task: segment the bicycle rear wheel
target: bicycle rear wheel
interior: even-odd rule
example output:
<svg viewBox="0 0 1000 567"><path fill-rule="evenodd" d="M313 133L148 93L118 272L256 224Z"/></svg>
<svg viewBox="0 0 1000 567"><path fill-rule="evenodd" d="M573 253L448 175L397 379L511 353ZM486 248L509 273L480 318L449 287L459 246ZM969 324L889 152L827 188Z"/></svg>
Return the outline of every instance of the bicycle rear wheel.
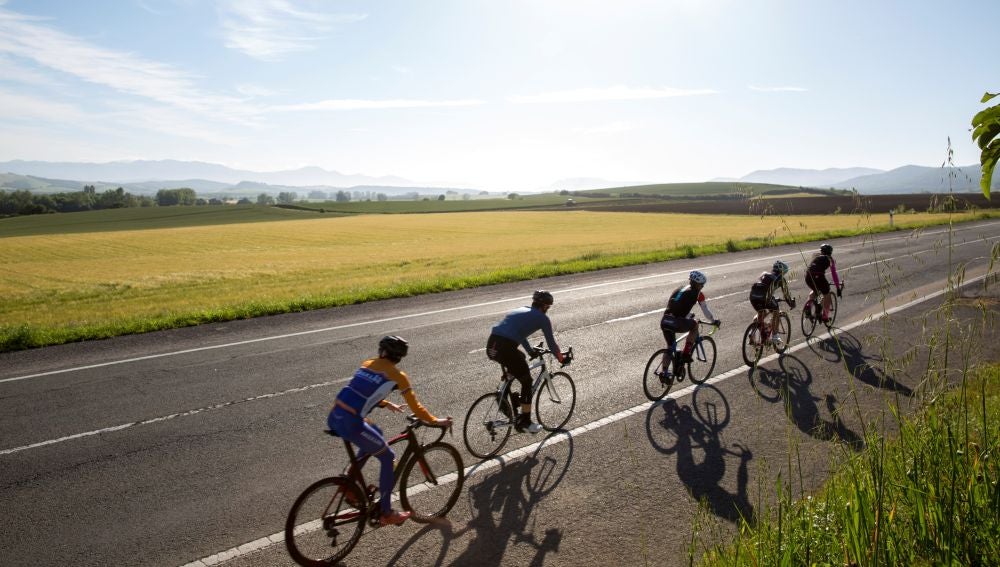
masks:
<svg viewBox="0 0 1000 567"><path fill-rule="evenodd" d="M756 321L752 321L747 327L744 333L742 343L742 354L744 362L750 367L754 367L760 359L763 352L764 346L759 327Z"/></svg>
<svg viewBox="0 0 1000 567"><path fill-rule="evenodd" d="M816 320L813 313L814 305L812 301L808 301L804 306L801 313L801 319L800 324L804 337L810 337L816 326Z"/></svg>
<svg viewBox="0 0 1000 567"><path fill-rule="evenodd" d="M644 392L647 398L652 401L657 401L663 399L667 394L674 383L674 379L671 372L672 357L670 349L660 349L651 356L644 370L643 383Z"/></svg>
<svg viewBox="0 0 1000 567"><path fill-rule="evenodd" d="M716 363L717 354L715 342L713 338L705 336L699 338L697 343L692 352L692 361L687 364L687 374L694 383L702 383L710 377Z"/></svg>
<svg viewBox="0 0 1000 567"><path fill-rule="evenodd" d="M333 565L348 555L358 541L364 529L366 514L353 506L351 502L364 506L367 499L356 484L344 476L325 478L309 486L295 501L286 520L284 535L286 547L293 560L304 567L323 567Z"/></svg>
<svg viewBox="0 0 1000 567"><path fill-rule="evenodd" d="M463 427L463 439L466 447L472 455L482 459L490 458L502 448L510 436L514 421L514 413L509 400L504 394L502 399L498 393L486 393L474 402L466 416Z"/></svg>
<svg viewBox="0 0 1000 567"><path fill-rule="evenodd" d="M456 503L464 483L464 466L459 452L452 445L438 441L422 448L422 454L415 454L404 465L400 479L400 499L402 507L413 512L413 521L424 523L446 515Z"/></svg>
<svg viewBox="0 0 1000 567"><path fill-rule="evenodd" d="M540 385L535 400L535 412L538 422L548 431L558 431L570 420L575 407L576 397L575 385L572 379L567 373L561 372L550 373L549 378Z"/></svg>

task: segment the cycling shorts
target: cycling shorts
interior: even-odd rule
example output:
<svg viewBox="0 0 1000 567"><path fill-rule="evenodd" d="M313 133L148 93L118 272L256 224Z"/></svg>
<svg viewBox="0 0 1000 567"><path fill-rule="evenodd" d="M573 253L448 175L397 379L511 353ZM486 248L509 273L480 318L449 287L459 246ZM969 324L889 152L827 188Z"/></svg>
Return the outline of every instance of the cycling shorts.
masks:
<svg viewBox="0 0 1000 567"><path fill-rule="evenodd" d="M825 295L830 293L831 289L829 281L826 279L825 274L816 274L812 272L807 272L806 274L805 281L808 287L819 294Z"/></svg>
<svg viewBox="0 0 1000 567"><path fill-rule="evenodd" d="M521 386L521 403L526 404L531 402L531 377L525 353L518 348L518 343L502 336L491 334L487 342L486 354L489 359L497 362L518 380Z"/></svg>

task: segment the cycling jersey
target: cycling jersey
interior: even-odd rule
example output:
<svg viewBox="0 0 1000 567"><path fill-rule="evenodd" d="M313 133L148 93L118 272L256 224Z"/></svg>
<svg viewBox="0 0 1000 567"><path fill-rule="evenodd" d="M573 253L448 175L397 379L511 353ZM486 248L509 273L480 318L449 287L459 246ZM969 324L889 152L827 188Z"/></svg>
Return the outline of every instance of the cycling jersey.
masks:
<svg viewBox="0 0 1000 567"><path fill-rule="evenodd" d="M532 307L522 307L508 313L501 322L492 328L491 334L506 338L519 344L524 348L526 352L530 352L532 347L528 341L528 337L540 330L542 331L550 351L557 353L561 352L554 338L551 322L547 315L540 309Z"/></svg>
<svg viewBox="0 0 1000 567"><path fill-rule="evenodd" d="M767 309L777 309L778 305L774 297L776 291L781 290L784 299L788 301L790 294L787 284L787 280L783 277L773 272L763 272L759 278L751 287L749 300L754 308L759 311Z"/></svg>
<svg viewBox="0 0 1000 567"><path fill-rule="evenodd" d="M341 390L336 399L334 412L345 412L361 419L367 416L376 405L383 405L384 398L394 389L399 389L410 410L421 420L427 422L433 422L437 419L418 401L411 387L406 373L398 369L392 361L386 358L367 359L356 372L348 384Z"/></svg>
<svg viewBox="0 0 1000 567"><path fill-rule="evenodd" d="M840 283L835 262L832 256L828 256L820 253L814 256L808 268L807 272L815 278L824 277L827 269L830 270L834 285L839 287Z"/></svg>
<svg viewBox="0 0 1000 567"><path fill-rule="evenodd" d="M704 294L688 285L679 287L673 291L668 301L668 305L664 313L664 317L670 315L681 318L686 317L691 311L696 302L709 320L715 320L714 316L708 308Z"/></svg>

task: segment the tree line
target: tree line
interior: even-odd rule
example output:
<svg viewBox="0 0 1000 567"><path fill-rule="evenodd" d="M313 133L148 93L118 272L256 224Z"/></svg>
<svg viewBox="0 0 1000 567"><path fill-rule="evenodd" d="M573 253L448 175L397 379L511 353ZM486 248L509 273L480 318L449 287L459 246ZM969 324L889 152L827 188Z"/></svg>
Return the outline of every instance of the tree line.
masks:
<svg viewBox="0 0 1000 567"><path fill-rule="evenodd" d="M40 214L137 207L168 206L220 205L224 202L216 198L208 199L199 198L194 190L189 188L161 189L153 196L132 194L119 187L98 193L94 185L85 185L82 191L45 194L34 194L28 190L0 191L0 215L6 216ZM240 199L240 204L250 204L249 199Z"/></svg>

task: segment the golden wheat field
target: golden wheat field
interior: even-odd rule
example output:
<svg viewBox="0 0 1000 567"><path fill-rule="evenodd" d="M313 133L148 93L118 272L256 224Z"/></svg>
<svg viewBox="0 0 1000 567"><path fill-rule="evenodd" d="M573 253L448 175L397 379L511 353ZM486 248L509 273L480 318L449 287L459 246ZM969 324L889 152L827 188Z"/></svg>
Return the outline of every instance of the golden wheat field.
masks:
<svg viewBox="0 0 1000 567"><path fill-rule="evenodd" d="M500 270L584 257L637 254L689 245L719 243L751 237L796 236L832 230L865 230L874 217L843 215L791 217L784 221L771 217L614 213L559 211L555 212L498 212L404 215L376 215L148 230L27 236L0 239L0 295L0 325L31 325L45 328L85 326L141 318L154 318L253 303L275 303L315 297L335 297L416 282L468 277ZM905 216L908 223L946 222L947 215L918 214Z"/></svg>

